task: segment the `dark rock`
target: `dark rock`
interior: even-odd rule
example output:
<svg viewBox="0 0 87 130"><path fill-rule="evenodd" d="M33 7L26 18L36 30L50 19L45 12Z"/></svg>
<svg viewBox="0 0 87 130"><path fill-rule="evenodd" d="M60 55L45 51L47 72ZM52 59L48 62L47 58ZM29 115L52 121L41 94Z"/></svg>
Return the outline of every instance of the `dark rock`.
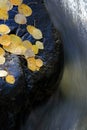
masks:
<svg viewBox="0 0 87 130"><path fill-rule="evenodd" d="M30 5L33 11L33 14L26 20L28 20L28 24L33 25L35 21L35 26L39 28L42 31L43 35L43 39L40 40L43 41L45 49L42 52L41 50L37 56L37 57L41 58L44 62L44 66L38 71L33 72L28 69L27 66L25 59L22 58L24 57L14 55L12 54L6 54L6 62L4 66L0 66L6 69L12 74L15 76L16 81L14 85L9 85L11 84L6 83L4 79L0 78L0 126L0 130L16 130L20 128L18 126L20 121L19 120L23 118L26 113L27 109L32 109L32 107L42 103L43 102L48 99L48 97L52 95L53 91L56 89L56 85L57 80L60 81L61 74L63 66L63 48L62 46L60 37L58 32L54 29L44 5L42 0L24 0L24 3ZM13 11L9 11L10 17L8 21L6 21L6 24L10 26L11 30L12 30L11 33L17 33L24 40L30 40L34 45L35 41L32 36L27 33L26 26L21 24L19 29L19 25L14 22L14 17L18 8L14 7ZM4 21L0 21L1 24Z"/></svg>

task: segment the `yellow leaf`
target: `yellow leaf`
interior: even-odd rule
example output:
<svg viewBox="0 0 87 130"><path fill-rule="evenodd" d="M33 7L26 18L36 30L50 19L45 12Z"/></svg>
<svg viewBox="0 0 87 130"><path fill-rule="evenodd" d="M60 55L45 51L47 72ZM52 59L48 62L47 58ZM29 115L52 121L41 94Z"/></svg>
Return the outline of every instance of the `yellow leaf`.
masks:
<svg viewBox="0 0 87 130"><path fill-rule="evenodd" d="M10 28L6 25L5 24L1 24L0 27L0 33L1 35L6 34L8 34L10 32Z"/></svg>
<svg viewBox="0 0 87 130"><path fill-rule="evenodd" d="M29 17L32 13L32 9L30 7L25 4L22 4L18 6L18 10L20 14L22 14L27 17L28 15Z"/></svg>
<svg viewBox="0 0 87 130"><path fill-rule="evenodd" d="M12 75L7 75L5 79L7 83L12 84L16 83L15 82L15 77Z"/></svg>
<svg viewBox="0 0 87 130"><path fill-rule="evenodd" d="M39 51L37 46L36 45L32 45L32 49L34 53L34 54L38 54Z"/></svg>
<svg viewBox="0 0 87 130"><path fill-rule="evenodd" d="M14 48L14 52L12 49L12 53L18 55L24 55L27 49L23 46L21 45L17 46Z"/></svg>
<svg viewBox="0 0 87 130"><path fill-rule="evenodd" d="M18 36L14 34L10 34L11 39L11 43L13 43L17 45L22 44L22 39Z"/></svg>
<svg viewBox="0 0 87 130"><path fill-rule="evenodd" d="M39 50L40 49L44 49L44 47L43 42L37 41L35 42L37 43L35 43Z"/></svg>
<svg viewBox="0 0 87 130"><path fill-rule="evenodd" d="M16 14L14 18L15 22L19 24L26 24L27 22L27 21L26 17L22 14Z"/></svg>
<svg viewBox="0 0 87 130"><path fill-rule="evenodd" d="M41 30L31 25L28 25L27 27L27 31L36 39L42 39L43 37Z"/></svg>
<svg viewBox="0 0 87 130"><path fill-rule="evenodd" d="M5 57L4 56L0 56L0 65L3 65L5 62Z"/></svg>
<svg viewBox="0 0 87 130"><path fill-rule="evenodd" d="M9 46L11 42L11 39L9 35L3 34L5 35L0 36L0 44L5 46Z"/></svg>
<svg viewBox="0 0 87 130"><path fill-rule="evenodd" d="M32 49L32 43L30 41L26 40L22 42L24 46L28 49Z"/></svg>
<svg viewBox="0 0 87 130"><path fill-rule="evenodd" d="M22 39L18 36L14 34L10 34L12 35L9 35L11 39L11 44L8 46L3 46L3 47L6 51L11 53L15 53L15 49L20 45L22 45Z"/></svg>
<svg viewBox="0 0 87 130"><path fill-rule="evenodd" d="M9 16L7 10L8 9L0 8L0 19L3 20L8 20Z"/></svg>
<svg viewBox="0 0 87 130"><path fill-rule="evenodd" d="M36 59L36 66L38 67L42 67L43 65L43 61L40 59Z"/></svg>
<svg viewBox="0 0 87 130"><path fill-rule="evenodd" d="M4 56L5 54L5 53L4 49L0 47L0 56Z"/></svg>
<svg viewBox="0 0 87 130"><path fill-rule="evenodd" d="M23 0L8 0L10 1L12 5L18 6L18 5L22 4Z"/></svg>
<svg viewBox="0 0 87 130"><path fill-rule="evenodd" d="M27 61L28 68L32 71L36 71L37 69L36 65L36 61L34 57L30 57L32 58L28 58Z"/></svg>

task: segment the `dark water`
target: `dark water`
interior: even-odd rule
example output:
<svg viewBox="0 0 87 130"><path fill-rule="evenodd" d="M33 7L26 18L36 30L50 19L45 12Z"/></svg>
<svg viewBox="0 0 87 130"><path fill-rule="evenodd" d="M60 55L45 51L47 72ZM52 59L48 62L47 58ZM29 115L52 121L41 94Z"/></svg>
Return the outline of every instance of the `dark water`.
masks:
<svg viewBox="0 0 87 130"><path fill-rule="evenodd" d="M64 73L61 81L60 88L62 95L63 98L58 99L58 91L54 94L47 104L44 105L39 108L38 108L31 113L24 129L25 130L87 130L87 0L46 0L45 3L52 20L57 29L60 31L62 39L63 39L64 47Z"/></svg>

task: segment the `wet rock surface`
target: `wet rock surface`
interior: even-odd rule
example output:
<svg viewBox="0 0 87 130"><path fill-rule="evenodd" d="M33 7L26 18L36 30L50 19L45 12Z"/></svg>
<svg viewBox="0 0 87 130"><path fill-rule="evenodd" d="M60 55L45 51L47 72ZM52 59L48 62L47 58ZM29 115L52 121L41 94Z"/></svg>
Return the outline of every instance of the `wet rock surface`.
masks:
<svg viewBox="0 0 87 130"><path fill-rule="evenodd" d="M60 37L58 32L54 29L50 19L46 10L44 4L42 0L24 0L24 3L28 4L32 9L33 10L33 14L26 20L28 20L28 24L32 25L36 24L34 25L39 28L42 31L43 35L43 39L40 41L43 41L44 45L44 50L40 51L38 55L36 57L42 59L44 63L43 67L38 71L33 72L31 71L27 68L27 64L24 58L23 57L11 54L6 53L6 61L5 65L1 66L0 68L4 68L14 75L16 80L15 84L11 85L7 83L6 82L4 78L0 78L0 126L0 130L15 130L19 129L19 125L20 119L23 119L25 114L26 114L27 109L33 109L33 106L36 106L42 103L46 100L47 100L49 96L51 96L53 92L56 88L56 83L58 79L60 79L61 72L63 65L63 48L62 46ZM18 8L14 7L14 11L10 11L10 17L8 21L6 21L6 24L12 29L11 33L15 33L19 36L24 40L29 40L33 43L35 43L35 41L32 36L27 33L25 25L20 25L19 29L19 25L15 23L13 18L16 13L17 9ZM1 24L3 22L1 21L0 21Z"/></svg>

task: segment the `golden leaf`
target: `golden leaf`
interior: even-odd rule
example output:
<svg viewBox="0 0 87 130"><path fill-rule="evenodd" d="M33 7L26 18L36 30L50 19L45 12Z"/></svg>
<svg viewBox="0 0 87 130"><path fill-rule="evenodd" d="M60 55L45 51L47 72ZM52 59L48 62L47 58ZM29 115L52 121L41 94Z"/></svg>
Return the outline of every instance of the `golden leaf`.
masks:
<svg viewBox="0 0 87 130"><path fill-rule="evenodd" d="M0 27L0 33L1 35L6 34L8 34L10 32L10 28L6 25L5 24L1 24Z"/></svg>
<svg viewBox="0 0 87 130"><path fill-rule="evenodd" d="M39 50L40 49L44 49L44 47L43 42L37 41L35 42L37 43L35 43Z"/></svg>
<svg viewBox="0 0 87 130"><path fill-rule="evenodd" d="M32 49L34 53L34 54L38 54L39 51L37 46L36 45L32 45Z"/></svg>
<svg viewBox="0 0 87 130"><path fill-rule="evenodd" d="M42 39L43 38L41 30L31 25L28 25L27 27L27 31L36 39Z"/></svg>
<svg viewBox="0 0 87 130"><path fill-rule="evenodd" d="M1 36L0 37L0 44L5 46L9 46L11 42L11 39L9 35L5 34Z"/></svg>
<svg viewBox="0 0 87 130"><path fill-rule="evenodd" d="M36 61L34 57L30 57L32 58L28 58L27 61L28 68L32 71L36 71L37 69L36 65Z"/></svg>
<svg viewBox="0 0 87 130"><path fill-rule="evenodd" d="M40 59L36 59L36 66L38 67L42 67L43 65L43 61Z"/></svg>
<svg viewBox="0 0 87 130"><path fill-rule="evenodd" d="M8 9L0 8L0 19L3 20L8 20L9 16L7 10Z"/></svg>
<svg viewBox="0 0 87 130"><path fill-rule="evenodd" d="M10 34L12 35L9 35L11 39L11 44L8 46L3 46L3 47L6 51L11 53L15 53L15 49L20 45L22 45L22 39L18 36L14 34Z"/></svg>
<svg viewBox="0 0 87 130"><path fill-rule="evenodd" d="M5 62L5 57L4 56L0 56L0 65L3 65Z"/></svg>
<svg viewBox="0 0 87 130"><path fill-rule="evenodd" d="M25 4L22 4L18 6L18 10L20 14L22 14L27 17L28 15L29 17L32 13L32 9L30 7Z"/></svg>
<svg viewBox="0 0 87 130"><path fill-rule="evenodd" d="M8 0L10 1L12 5L18 6L18 5L22 4L23 0Z"/></svg>
<svg viewBox="0 0 87 130"><path fill-rule="evenodd" d="M4 56L5 54L5 53L4 49L0 47L0 56Z"/></svg>
<svg viewBox="0 0 87 130"><path fill-rule="evenodd" d="M12 84L16 83L15 82L15 77L12 75L7 75L5 79L7 83Z"/></svg>

